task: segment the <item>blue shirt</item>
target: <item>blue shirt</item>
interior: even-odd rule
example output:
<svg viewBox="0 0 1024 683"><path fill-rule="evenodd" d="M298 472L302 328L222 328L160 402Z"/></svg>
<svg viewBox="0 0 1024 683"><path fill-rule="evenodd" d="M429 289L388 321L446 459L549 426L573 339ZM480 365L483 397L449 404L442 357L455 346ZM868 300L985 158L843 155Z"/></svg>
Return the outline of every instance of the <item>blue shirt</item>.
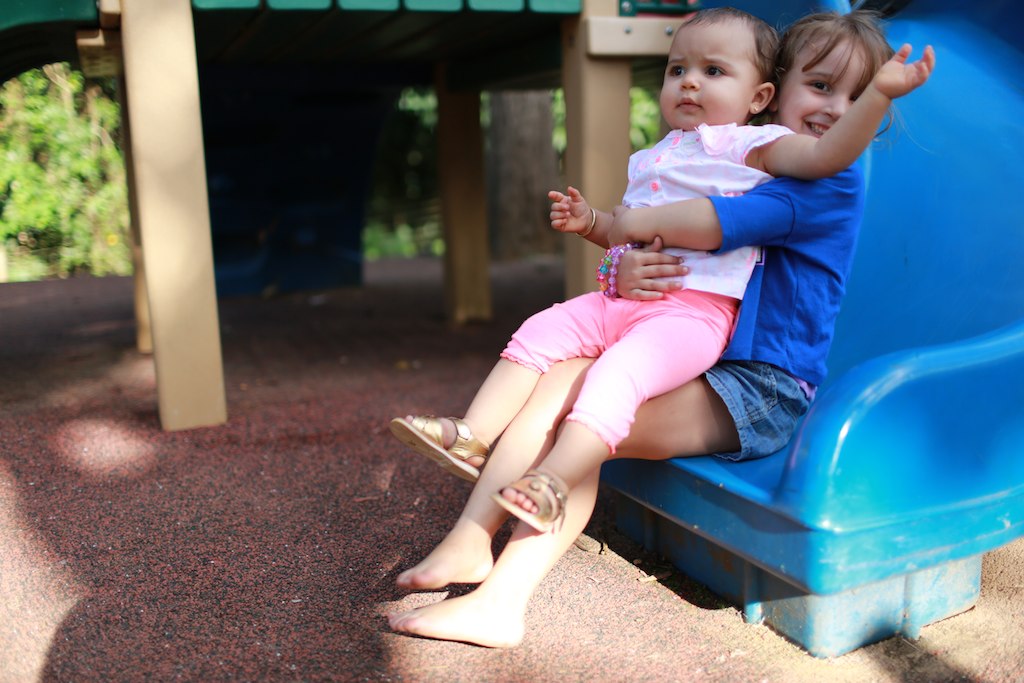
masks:
<svg viewBox="0 0 1024 683"><path fill-rule="evenodd" d="M835 323L851 267L864 207L864 182L862 170L856 165L831 178L815 181L777 178L739 197L710 197L718 215L723 234L722 252L749 245L763 245L763 261L755 268L744 297L733 337L722 360L753 360L772 364L812 385L819 386L827 376L826 361L833 338Z"/></svg>

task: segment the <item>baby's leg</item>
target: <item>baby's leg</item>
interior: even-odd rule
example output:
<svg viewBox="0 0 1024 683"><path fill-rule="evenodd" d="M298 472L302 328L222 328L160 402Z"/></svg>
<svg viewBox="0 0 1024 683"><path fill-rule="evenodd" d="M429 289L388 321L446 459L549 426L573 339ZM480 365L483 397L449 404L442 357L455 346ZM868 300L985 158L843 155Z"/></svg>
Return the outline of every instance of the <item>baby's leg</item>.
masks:
<svg viewBox="0 0 1024 683"><path fill-rule="evenodd" d="M527 319L513 335L502 356L478 391L463 417L475 436L490 445L501 435L530 397L540 376L547 372L554 364L568 359L597 357L604 348L603 323L607 299L596 292L574 298L541 311ZM450 420L443 423L443 446L448 448L455 440L455 426Z"/></svg>
<svg viewBox="0 0 1024 683"><path fill-rule="evenodd" d="M464 419L476 436L491 445L498 439L526 403L536 387L541 374L534 369L506 359L500 358L477 392L466 412Z"/></svg>
<svg viewBox="0 0 1024 683"><path fill-rule="evenodd" d="M537 384L540 374L532 369L505 359L499 359L473 399L463 419L471 435L488 447L494 443L521 409ZM456 442L459 432L454 418L444 417L438 418L441 433L439 442L429 434L423 437L417 432L416 417L408 414L396 435L415 450L438 461L447 469L452 470L456 467L463 469L461 465L447 465L442 458L452 461L457 457L451 450ZM452 471L463 478L476 479L475 471L482 467L488 458L487 453L459 457L473 473L473 477L466 477L456 471ZM446 455L436 450L435 443L450 453ZM392 431L396 429L393 420Z"/></svg>
<svg viewBox="0 0 1024 683"><path fill-rule="evenodd" d="M628 324L617 341L606 350L591 369L574 407L567 419L586 425L610 447L611 451L629 434L637 409L649 399L677 388L699 376L719 359L728 341L736 305L728 298L683 291L674 301L649 302L637 309L640 317ZM571 485L576 477L571 475L566 481Z"/></svg>
<svg viewBox="0 0 1024 683"><path fill-rule="evenodd" d="M618 444L628 435L639 406L649 399L677 388L699 376L718 360L727 342L735 307L730 300L697 294L659 307L655 301L637 309L641 319L628 323L623 334L593 365L562 431L550 453L536 469L562 480L568 487L571 500L573 487L613 454ZM501 491L505 499L534 515L539 507L530 498L509 487ZM696 299L693 306L686 302L690 298Z"/></svg>
<svg viewBox="0 0 1024 683"><path fill-rule="evenodd" d="M436 548L425 558L397 578L398 585L410 589L440 588L451 583L475 583L487 576L493 563L490 540L507 518L508 514L491 500L490 495L520 476L550 450L557 428L573 404L591 361L582 358L556 364L540 380L534 392L496 445L455 526Z"/></svg>
<svg viewBox="0 0 1024 683"><path fill-rule="evenodd" d="M613 301L597 292L591 292L554 305L528 318L513 335L511 340L502 355L544 373L553 363L572 358L599 356L607 346L606 330L608 320L615 317L617 311Z"/></svg>

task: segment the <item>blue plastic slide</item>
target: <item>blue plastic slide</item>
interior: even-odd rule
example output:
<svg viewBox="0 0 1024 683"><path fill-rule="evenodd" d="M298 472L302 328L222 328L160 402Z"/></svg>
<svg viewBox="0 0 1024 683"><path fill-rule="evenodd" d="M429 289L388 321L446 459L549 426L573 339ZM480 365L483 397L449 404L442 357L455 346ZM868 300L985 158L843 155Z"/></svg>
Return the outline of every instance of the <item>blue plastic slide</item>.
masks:
<svg viewBox="0 0 1024 683"><path fill-rule="evenodd" d="M604 479L627 496L618 522L635 537L671 556L681 568L742 605L749 621L765 621L818 656L833 656L899 632L914 638L924 625L971 607L978 594L982 554L1024 534L1024 284L1019 280L1024 252L1024 5L1007 0L967 3L950 0L905 1L886 24L891 44L934 45L938 64L928 85L898 101L898 121L865 158L869 184L867 211L829 365L830 377L790 446L765 460L735 464L708 457L657 463L615 461L605 468ZM801 3L737 3L771 20Z"/></svg>

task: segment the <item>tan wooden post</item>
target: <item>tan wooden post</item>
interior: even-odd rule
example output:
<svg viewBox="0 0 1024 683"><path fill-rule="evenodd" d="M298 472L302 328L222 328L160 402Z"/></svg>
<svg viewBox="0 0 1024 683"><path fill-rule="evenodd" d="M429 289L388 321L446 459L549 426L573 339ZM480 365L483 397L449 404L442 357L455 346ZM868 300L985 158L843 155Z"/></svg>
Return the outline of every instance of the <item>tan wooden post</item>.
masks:
<svg viewBox="0 0 1024 683"><path fill-rule="evenodd" d="M186 0L121 0L121 28L131 142L133 208L137 208L150 313L160 419L165 430L177 430L221 423L227 419L199 102L198 76L191 6Z"/></svg>
<svg viewBox="0 0 1024 683"><path fill-rule="evenodd" d="M490 258L486 209L486 190L479 92L451 92L446 88L443 66L439 66L435 83L438 105L438 126L437 130L439 178L445 241L445 301L448 320L457 325L472 321L490 320L492 314L491 287L489 273Z"/></svg>
<svg viewBox="0 0 1024 683"><path fill-rule="evenodd" d="M141 353L152 354L153 348L149 306L138 216L137 195L134 179L130 118L128 114L127 85L124 76L120 27L120 0L99 0L100 29L87 29L78 31L76 37L80 63L84 74L89 77L117 77L118 83L119 105L121 109L121 146L123 150L128 195L131 247L134 287L134 304L136 323L136 346Z"/></svg>
<svg viewBox="0 0 1024 683"><path fill-rule="evenodd" d="M584 0L581 16L564 21L562 33L563 47L563 84L566 106L567 146L565 160L567 182L578 188L593 206L609 211L620 202L626 185L626 170L631 149L629 138L631 63L633 56L666 56L674 29L679 19L642 17L618 18L616 0ZM602 251L585 240L574 239L567 242L565 283L567 296L573 296L596 289L594 271Z"/></svg>
<svg viewBox="0 0 1024 683"><path fill-rule="evenodd" d="M629 59L597 59L589 54L584 26L590 16L617 15L617 3L613 0L584 0L582 13L579 17L566 20L563 26L563 86L565 95L567 146L565 156L566 182L579 189L593 206L609 210L620 202L625 187L626 169L630 152L629 127L631 72ZM594 269L602 251L581 238L567 241L565 283L567 296L574 296L595 289Z"/></svg>
<svg viewBox="0 0 1024 683"><path fill-rule="evenodd" d="M134 175L130 119L128 115L128 103L125 94L127 87L122 76L120 84L122 119L121 128L128 194L130 228L133 269L134 297L134 307L136 323L136 345L139 352L149 354L153 353L153 341L151 320L139 218L138 195Z"/></svg>

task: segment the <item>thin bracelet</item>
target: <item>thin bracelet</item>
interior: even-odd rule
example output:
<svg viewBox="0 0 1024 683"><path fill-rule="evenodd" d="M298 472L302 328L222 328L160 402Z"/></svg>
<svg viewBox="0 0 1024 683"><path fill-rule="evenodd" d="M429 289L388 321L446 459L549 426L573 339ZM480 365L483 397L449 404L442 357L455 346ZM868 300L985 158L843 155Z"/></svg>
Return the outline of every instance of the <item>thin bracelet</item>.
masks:
<svg viewBox="0 0 1024 683"><path fill-rule="evenodd" d="M584 238L588 236L593 230L596 224L596 210L593 208L590 209L592 216L591 221L589 227L583 232L577 233L579 237Z"/></svg>

